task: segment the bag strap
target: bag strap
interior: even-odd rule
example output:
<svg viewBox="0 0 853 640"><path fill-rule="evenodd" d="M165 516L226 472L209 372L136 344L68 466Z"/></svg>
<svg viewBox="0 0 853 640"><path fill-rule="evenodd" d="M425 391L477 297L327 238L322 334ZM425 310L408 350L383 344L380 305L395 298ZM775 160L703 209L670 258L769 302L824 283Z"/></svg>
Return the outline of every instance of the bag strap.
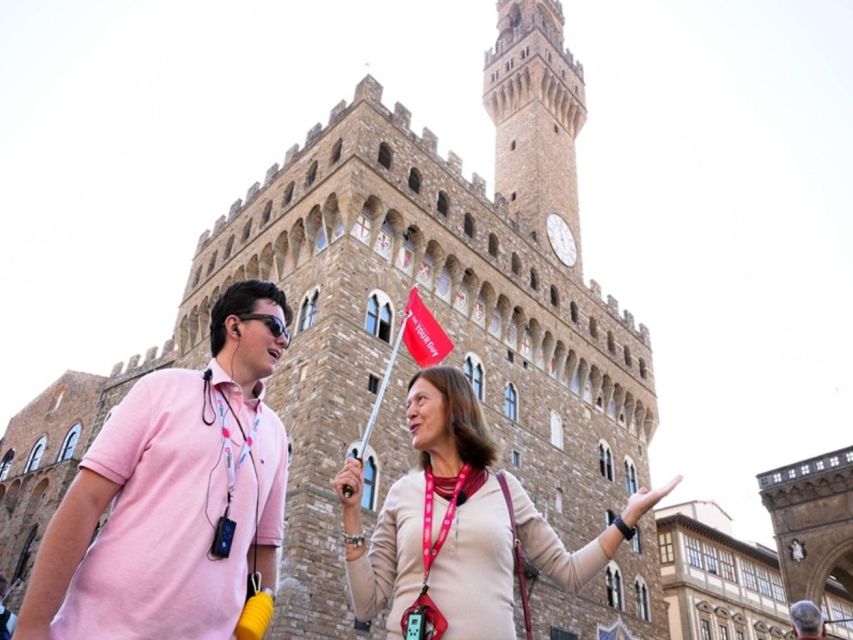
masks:
<svg viewBox="0 0 853 640"><path fill-rule="evenodd" d="M496 475L505 499L511 523L513 538L513 546L515 561L519 584L519 589L521 596L524 615L526 634L527 640L533 640L532 623L524 570L525 570L525 563L516 521L511 495L503 471L499 470Z"/></svg>

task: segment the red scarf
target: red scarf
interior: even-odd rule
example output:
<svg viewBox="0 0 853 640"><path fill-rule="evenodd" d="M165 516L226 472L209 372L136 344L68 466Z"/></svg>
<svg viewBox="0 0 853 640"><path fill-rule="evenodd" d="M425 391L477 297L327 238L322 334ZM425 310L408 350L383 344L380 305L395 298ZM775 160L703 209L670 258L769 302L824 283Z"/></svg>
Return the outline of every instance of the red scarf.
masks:
<svg viewBox="0 0 853 640"><path fill-rule="evenodd" d="M467 499L471 498L477 490L483 486L488 478L488 471L481 467L475 467L467 477L461 489L460 493L464 493ZM435 491L438 495L447 500L452 499L453 493L459 475L451 477L441 477L435 476Z"/></svg>

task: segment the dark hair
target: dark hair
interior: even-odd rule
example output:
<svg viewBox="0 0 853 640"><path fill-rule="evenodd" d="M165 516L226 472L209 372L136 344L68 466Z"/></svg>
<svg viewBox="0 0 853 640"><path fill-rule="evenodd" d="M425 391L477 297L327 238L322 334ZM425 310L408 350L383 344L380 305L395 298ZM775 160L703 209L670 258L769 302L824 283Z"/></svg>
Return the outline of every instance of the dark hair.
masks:
<svg viewBox="0 0 853 640"><path fill-rule="evenodd" d="M252 313L258 300L269 300L280 306L283 310L286 326L292 321L292 311L287 304L285 294L273 282L257 280L244 280L230 285L213 306L210 325L210 343L212 355L216 356L225 345L225 320L228 316Z"/></svg>
<svg viewBox="0 0 853 640"><path fill-rule="evenodd" d="M498 447L488 432L480 410L479 402L474 393L471 385L460 370L452 367L440 366L421 370L413 376L408 385L409 391L417 380L423 378L437 388L442 394L446 405L448 420L455 445L462 461L478 467L486 467L495 463L498 456ZM424 451L420 457L420 464L423 469L430 464L430 454Z"/></svg>

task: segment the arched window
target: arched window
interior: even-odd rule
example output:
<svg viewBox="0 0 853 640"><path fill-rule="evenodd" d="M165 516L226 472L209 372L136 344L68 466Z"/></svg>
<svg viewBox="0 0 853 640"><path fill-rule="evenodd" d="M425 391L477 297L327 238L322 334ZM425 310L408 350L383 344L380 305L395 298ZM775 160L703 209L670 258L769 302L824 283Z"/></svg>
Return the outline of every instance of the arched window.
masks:
<svg viewBox="0 0 853 640"><path fill-rule="evenodd" d="M319 289L315 289L313 292L309 292L303 299L300 311L298 328L300 332L307 330L316 323L317 310L319 295Z"/></svg>
<svg viewBox="0 0 853 640"><path fill-rule="evenodd" d="M411 190L416 193L420 193L421 183L421 175L419 171L415 168L411 168L409 175L408 181L408 185Z"/></svg>
<svg viewBox="0 0 853 640"><path fill-rule="evenodd" d="M573 300L570 304L570 313L571 321L577 323L579 319L578 308L575 302Z"/></svg>
<svg viewBox="0 0 853 640"><path fill-rule="evenodd" d="M332 164L336 163L340 160L342 152L342 143L343 143L342 139L338 139L333 147L331 155L331 159L330 163Z"/></svg>
<svg viewBox="0 0 853 640"><path fill-rule="evenodd" d="M3 457L0 463L0 481L5 480L8 476L14 459L15 453L14 449L9 449Z"/></svg>
<svg viewBox="0 0 853 640"><path fill-rule="evenodd" d="M636 468L633 462L630 458L626 457L624 461L625 485L626 490L630 496L638 490L638 485Z"/></svg>
<svg viewBox="0 0 853 640"><path fill-rule="evenodd" d="M561 488L557 488L555 494L555 511L558 513L563 513L563 492Z"/></svg>
<svg viewBox="0 0 853 640"><path fill-rule="evenodd" d="M603 440L599 442L598 449L598 453L601 475L609 481L613 481L613 465L612 454L609 445Z"/></svg>
<svg viewBox="0 0 853 640"><path fill-rule="evenodd" d="M473 238L475 237L475 222L473 216L469 213L465 213L464 220L464 232L468 237Z"/></svg>
<svg viewBox="0 0 853 640"><path fill-rule="evenodd" d="M217 258L217 251L214 251L210 258L207 269L207 275L211 274L215 267Z"/></svg>
<svg viewBox="0 0 853 640"><path fill-rule="evenodd" d="M563 428L561 420L559 416L556 412L552 411L550 415L551 444L561 450L565 449L564 448Z"/></svg>
<svg viewBox="0 0 853 640"><path fill-rule="evenodd" d="M530 271L530 287L534 290L538 290L538 277L536 272L533 268Z"/></svg>
<svg viewBox="0 0 853 640"><path fill-rule="evenodd" d="M287 186L284 193L282 204L285 206L289 204L292 200L294 189L294 183L292 180Z"/></svg>
<svg viewBox="0 0 853 640"><path fill-rule="evenodd" d="M612 332L608 330L607 337L607 344L608 350L611 354L615 354L616 350L614 337Z"/></svg>
<svg viewBox="0 0 853 640"><path fill-rule="evenodd" d="M623 345L623 355L626 366L631 367L632 365L632 358L629 347L627 345Z"/></svg>
<svg viewBox="0 0 853 640"><path fill-rule="evenodd" d="M272 201L268 201L263 211L261 221L261 226L266 225L270 221L271 215L272 205Z"/></svg>
<svg viewBox="0 0 853 640"><path fill-rule="evenodd" d="M497 257L499 250L499 242L497 237L493 232L489 236L488 250L489 254L493 257Z"/></svg>
<svg viewBox="0 0 853 640"><path fill-rule="evenodd" d="M513 275L520 275L521 269L521 261L517 253L513 252L511 260L511 267Z"/></svg>
<svg viewBox="0 0 853 640"><path fill-rule="evenodd" d="M201 276L202 272L202 268L200 266L197 270L193 279L192 287L196 287L199 283Z"/></svg>
<svg viewBox="0 0 853 640"><path fill-rule="evenodd" d="M241 240L244 244L249 238L251 233L252 227L252 221L253 220L249 219L244 226L242 234Z"/></svg>
<svg viewBox="0 0 853 640"><path fill-rule="evenodd" d="M233 235L229 237L227 242L224 254L224 258L226 259L230 257L232 252L235 239Z"/></svg>
<svg viewBox="0 0 853 640"><path fill-rule="evenodd" d="M650 621L651 619L648 590L644 581L638 577L635 581L635 591L637 614L639 618L645 621Z"/></svg>
<svg viewBox="0 0 853 640"><path fill-rule="evenodd" d="M35 540L38 528L36 524L31 531L23 548L19 560L12 578L12 583L25 579L30 558L34 550Z"/></svg>
<svg viewBox="0 0 853 640"><path fill-rule="evenodd" d="M590 317L589 322L589 330L590 336L594 338L598 338L598 330L596 318Z"/></svg>
<svg viewBox="0 0 853 640"><path fill-rule="evenodd" d="M376 511L377 505L378 472L379 470L376 455L369 446L363 454L364 481L361 507L367 509ZM356 457L358 450L357 445L350 448L350 457Z"/></svg>
<svg viewBox="0 0 853 640"><path fill-rule="evenodd" d="M476 355L472 354L468 354L465 358L464 363L464 373L466 377L471 384L477 398L482 401L484 398L484 371L482 363Z"/></svg>
<svg viewBox="0 0 853 640"><path fill-rule="evenodd" d="M364 329L369 333L390 344L391 338L391 329L393 314L391 307L390 301L384 293L376 291L369 296Z"/></svg>
<svg viewBox="0 0 853 640"><path fill-rule="evenodd" d="M37 470L44 452L47 441L47 436L42 436L35 444L27 460L24 471L26 473Z"/></svg>
<svg viewBox="0 0 853 640"><path fill-rule="evenodd" d="M635 534L631 541L633 551L638 554L642 553L641 534L641 530L637 526L635 530Z"/></svg>
<svg viewBox="0 0 853 640"><path fill-rule="evenodd" d="M555 307L559 307L559 294L556 286L552 285L550 287L550 301L551 305Z"/></svg>
<svg viewBox="0 0 853 640"><path fill-rule="evenodd" d="M449 211L449 203L448 198L445 192L439 191L436 205L437 211L441 214L446 217Z"/></svg>
<svg viewBox="0 0 853 640"><path fill-rule="evenodd" d="M383 142L379 145L378 157L377 159L380 165L381 165L387 169L391 168L393 154L390 148L387 144Z"/></svg>
<svg viewBox="0 0 853 640"><path fill-rule="evenodd" d="M308 187L312 185L316 180L318 164L316 160L315 160L310 167L306 175L305 185Z"/></svg>
<svg viewBox="0 0 853 640"><path fill-rule="evenodd" d="M66 435L58 455L57 462L61 462L72 458L81 433L82 427L80 423L78 422L71 427Z"/></svg>
<svg viewBox="0 0 853 640"><path fill-rule="evenodd" d="M640 374L641 378L646 379L647 377L647 368L644 359L640 358L638 362L639 362L639 366Z"/></svg>
<svg viewBox="0 0 853 640"><path fill-rule="evenodd" d="M612 563L606 567L605 576L605 580L607 592L608 605L620 611L624 609L622 593L622 582L621 573L616 563Z"/></svg>
<svg viewBox="0 0 853 640"><path fill-rule="evenodd" d="M516 422L518 418L518 395L513 383L509 383L505 386L504 403L504 415L512 421Z"/></svg>

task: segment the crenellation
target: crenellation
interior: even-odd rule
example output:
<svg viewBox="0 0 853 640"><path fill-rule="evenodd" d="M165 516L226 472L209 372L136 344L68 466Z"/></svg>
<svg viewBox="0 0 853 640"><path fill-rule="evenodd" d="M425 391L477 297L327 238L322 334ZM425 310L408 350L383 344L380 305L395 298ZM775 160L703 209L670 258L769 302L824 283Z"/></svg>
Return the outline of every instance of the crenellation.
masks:
<svg viewBox="0 0 853 640"><path fill-rule="evenodd" d="M447 158L447 164L451 173L457 177L461 177L462 171L462 158L452 151L448 151Z"/></svg>
<svg viewBox="0 0 853 640"><path fill-rule="evenodd" d="M230 207L229 212L229 217L228 215L229 220L233 218L237 214L238 214L241 209L243 202L240 198L234 201Z"/></svg>
<svg viewBox="0 0 853 640"><path fill-rule="evenodd" d="M411 117L411 111L399 102L395 103L392 119L392 122L402 129L410 131Z"/></svg>
<svg viewBox="0 0 853 640"><path fill-rule="evenodd" d="M305 144L306 149L315 141L319 138L323 130L322 124L318 122L310 128L306 135Z"/></svg>
<svg viewBox="0 0 853 640"><path fill-rule="evenodd" d="M130 371L138 367L140 359L140 354L136 354L131 356L128 362L127 371Z"/></svg>
<svg viewBox="0 0 853 640"><path fill-rule="evenodd" d="M639 327L640 335L642 341L647 347L651 348L650 337L650 333L648 328L644 324L640 323Z"/></svg>
<svg viewBox="0 0 853 640"><path fill-rule="evenodd" d="M472 174L472 178L471 183L474 191L479 197L486 198L486 183L485 179L475 172Z"/></svg>
<svg viewBox="0 0 853 640"><path fill-rule="evenodd" d="M495 192L494 196L493 207L494 212L502 219L506 220L508 212L508 206L509 204L506 198L500 193Z"/></svg>
<svg viewBox="0 0 853 640"><path fill-rule="evenodd" d="M245 202L247 206L257 196L260 190L260 182L254 182L247 191Z"/></svg>
<svg viewBox="0 0 853 640"><path fill-rule="evenodd" d="M328 124L331 126L338 122L343 116L347 108L347 104L345 100L342 99L334 106L330 112L329 116L329 120Z"/></svg>
<svg viewBox="0 0 853 640"><path fill-rule="evenodd" d="M607 307L611 314L618 319L619 313L619 304L617 299L611 295L607 295Z"/></svg>
<svg viewBox="0 0 853 640"><path fill-rule="evenodd" d="M274 180L277 176L279 171L279 167L278 163L274 163L273 165L268 168L265 178L264 183L264 187L269 186Z"/></svg>
<svg viewBox="0 0 853 640"><path fill-rule="evenodd" d="M589 290L593 298L600 301L602 298L602 291L601 287L599 283L593 279L590 279L589 284Z"/></svg>
<svg viewBox="0 0 853 640"><path fill-rule="evenodd" d="M635 324L635 319L633 313L626 309L623 312L623 318L625 326L633 333L636 333Z"/></svg>
<svg viewBox="0 0 853 640"><path fill-rule="evenodd" d="M300 149L300 144L295 144L287 149L283 163L283 168L287 168L294 161L298 154Z"/></svg>
<svg viewBox="0 0 853 640"><path fill-rule="evenodd" d="M158 347L152 345L145 353L144 360L143 358L142 364L145 364L157 358Z"/></svg>
<svg viewBox="0 0 853 640"><path fill-rule="evenodd" d="M197 244L196 255L200 252L211 238L211 234L210 230L205 230L200 236Z"/></svg>
<svg viewBox="0 0 853 640"><path fill-rule="evenodd" d="M167 356L175 351L175 342L173 338L168 338L164 343L162 347L161 356Z"/></svg>
<svg viewBox="0 0 853 640"><path fill-rule="evenodd" d="M382 99L383 87L375 78L368 74L360 81L356 87L353 104L363 100L382 108L381 99Z"/></svg>
<svg viewBox="0 0 853 640"><path fill-rule="evenodd" d="M425 149L433 155L437 154L438 140L437 135L425 126L422 131L421 141Z"/></svg>
<svg viewBox="0 0 853 640"><path fill-rule="evenodd" d="M119 375L123 372L125 363L122 361L118 361L120 362L115 363L110 373L110 377L115 377Z"/></svg>
<svg viewBox="0 0 853 640"><path fill-rule="evenodd" d="M216 219L214 226L213 235L218 235L226 225L226 218L223 214Z"/></svg>

